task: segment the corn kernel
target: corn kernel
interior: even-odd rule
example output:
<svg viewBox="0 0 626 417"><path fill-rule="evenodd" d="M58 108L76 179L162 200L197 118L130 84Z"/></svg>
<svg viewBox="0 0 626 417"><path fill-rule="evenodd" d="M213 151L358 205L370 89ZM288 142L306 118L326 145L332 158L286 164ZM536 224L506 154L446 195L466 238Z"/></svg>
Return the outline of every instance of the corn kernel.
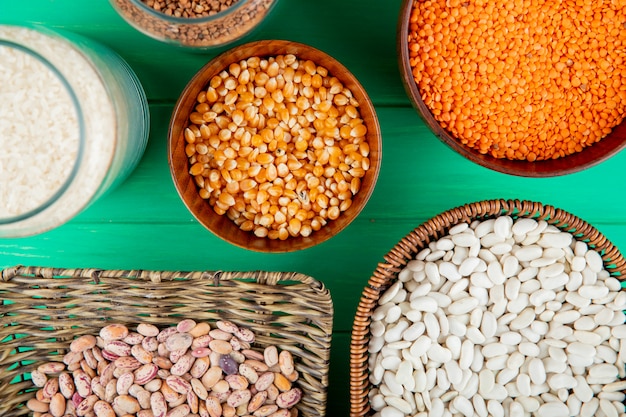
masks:
<svg viewBox="0 0 626 417"><path fill-rule="evenodd" d="M352 92L324 68L309 60L298 61L294 54L267 58L252 57L233 64L210 80L206 90L198 94L195 110L189 115L190 126L184 130L185 141L190 145L185 147L199 191L217 213L225 214L243 230L251 231L257 236L283 240L291 236L308 236L352 205L352 196L361 186L360 178L369 167L369 146L363 138L367 131L358 111Z"/></svg>

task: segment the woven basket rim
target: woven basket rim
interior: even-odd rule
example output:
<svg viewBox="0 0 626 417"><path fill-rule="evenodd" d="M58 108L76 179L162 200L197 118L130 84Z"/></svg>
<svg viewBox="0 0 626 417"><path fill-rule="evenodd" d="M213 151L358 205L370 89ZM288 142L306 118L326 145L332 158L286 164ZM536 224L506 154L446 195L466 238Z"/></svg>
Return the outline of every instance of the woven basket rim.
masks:
<svg viewBox="0 0 626 417"><path fill-rule="evenodd" d="M513 199L493 199L474 202L455 207L441 213L420 224L405 236L383 257L384 262L379 262L363 291L356 311L352 329L350 349L350 417L361 417L372 415L368 397L370 389L368 357L369 329L370 318L379 298L394 280L404 265L432 241L444 236L450 227L460 223L509 215L514 218L526 217L544 221L564 231L572 233L575 239L585 241L590 248L600 253L605 267L612 275L621 280L626 276L626 260L616 247L596 228L582 219L564 210L538 202Z"/></svg>
<svg viewBox="0 0 626 417"><path fill-rule="evenodd" d="M242 271L209 270L197 271L179 271L135 269L131 270L117 269L79 268L64 269L56 267L16 265L0 270L0 276L3 281L7 282L19 275L47 278L58 277L76 277L91 278L96 285L102 277L107 277L137 279L159 283L163 281L178 279L192 279L213 281L215 285L219 285L220 281L247 278L253 278L259 283L275 284L286 281L299 281L322 292L326 291L325 285L320 281L305 274L293 271L270 271L264 270Z"/></svg>
<svg viewBox="0 0 626 417"><path fill-rule="evenodd" d="M305 394L297 407L302 417L324 417L326 410L333 318L334 311L330 292L322 282L300 272L252 271L191 271L113 270L89 268L68 269L17 265L0 271L0 319L3 324L0 328L0 395L0 415L11 417L23 416L29 413L22 405L34 395L34 388L27 375L38 364L52 360L60 360L69 349L69 341L81 334L93 334L109 322L136 325L143 321L154 324L161 328L174 325L183 318L196 318L201 321L231 320L252 330L257 336L253 349L260 349L269 344L293 353L299 377L297 384Z"/></svg>

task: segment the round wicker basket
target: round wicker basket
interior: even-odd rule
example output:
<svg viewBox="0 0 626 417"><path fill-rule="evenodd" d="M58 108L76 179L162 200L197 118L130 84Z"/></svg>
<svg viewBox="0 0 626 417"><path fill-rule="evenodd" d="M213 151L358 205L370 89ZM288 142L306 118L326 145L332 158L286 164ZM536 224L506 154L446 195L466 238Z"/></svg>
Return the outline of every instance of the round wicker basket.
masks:
<svg viewBox="0 0 626 417"><path fill-rule="evenodd" d="M475 220L482 220L507 215L517 218L532 218L536 220L543 220L556 227L573 235L576 240L584 241L592 249L599 252L604 262L605 269L613 276L621 280L626 274L626 261L617 248L595 228L583 220L563 210L536 202L515 200L486 200L457 207L440 214L419 226L397 243L378 265L363 291L356 313L352 330L350 352L350 417L369 416L373 414L369 402L369 392L372 387L369 380L368 349L370 335L369 328L372 313L378 304L378 300L388 287L394 283L398 274L411 259L431 242L445 235L452 226L465 222L469 223Z"/></svg>

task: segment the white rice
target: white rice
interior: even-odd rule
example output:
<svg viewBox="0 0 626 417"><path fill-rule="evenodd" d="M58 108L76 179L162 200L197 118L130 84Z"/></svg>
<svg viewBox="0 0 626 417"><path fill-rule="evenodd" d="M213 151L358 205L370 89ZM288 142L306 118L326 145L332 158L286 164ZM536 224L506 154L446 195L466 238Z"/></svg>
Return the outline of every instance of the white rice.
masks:
<svg viewBox="0 0 626 417"><path fill-rule="evenodd" d="M26 51L0 44L0 119L0 210L0 218L14 217L38 208L52 197L55 192L60 189L69 176L77 156L79 144L79 124L75 107L66 87L49 67Z"/></svg>
<svg viewBox="0 0 626 417"><path fill-rule="evenodd" d="M52 71L27 53L4 46L0 50L0 222L37 208L51 198L68 179L79 151L79 116L66 89ZM117 128L114 105L99 73L85 56L71 43L59 36L50 36L35 30L21 27L0 25L0 39L14 42L35 51L46 59L65 77L76 97L82 111L84 135L82 158L78 163L75 178L70 182L66 191L49 206L35 215L0 230L0 235L22 235L38 233L66 222L93 201L106 178L116 150Z"/></svg>

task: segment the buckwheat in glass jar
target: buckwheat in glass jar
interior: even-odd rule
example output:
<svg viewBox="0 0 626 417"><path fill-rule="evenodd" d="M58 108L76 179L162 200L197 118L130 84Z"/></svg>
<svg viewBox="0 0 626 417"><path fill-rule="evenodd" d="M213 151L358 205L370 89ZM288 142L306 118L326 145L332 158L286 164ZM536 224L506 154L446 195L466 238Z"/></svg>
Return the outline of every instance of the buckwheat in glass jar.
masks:
<svg viewBox="0 0 626 417"><path fill-rule="evenodd" d="M276 2L276 0L202 0L198 1L184 0L109 0L117 12L130 24L138 30L147 35L159 40L187 47L200 48L209 48L222 46L233 42L248 34L262 22Z"/></svg>
<svg viewBox="0 0 626 417"><path fill-rule="evenodd" d="M619 416L624 414L626 335L625 315L626 297L619 280L608 273L599 254L571 235L542 220L501 216L493 219L458 224L417 254L398 274L398 278L380 298L371 318L370 361L370 381L374 387L368 395L376 416L386 417L419 416L514 416L565 417Z"/></svg>
<svg viewBox="0 0 626 417"><path fill-rule="evenodd" d="M3 151L0 155L0 237L17 237L41 233L65 223L106 192L122 182L139 162L147 143L149 115L144 91L134 73L117 54L97 43L75 34L55 32L41 28L0 25L0 147Z"/></svg>

